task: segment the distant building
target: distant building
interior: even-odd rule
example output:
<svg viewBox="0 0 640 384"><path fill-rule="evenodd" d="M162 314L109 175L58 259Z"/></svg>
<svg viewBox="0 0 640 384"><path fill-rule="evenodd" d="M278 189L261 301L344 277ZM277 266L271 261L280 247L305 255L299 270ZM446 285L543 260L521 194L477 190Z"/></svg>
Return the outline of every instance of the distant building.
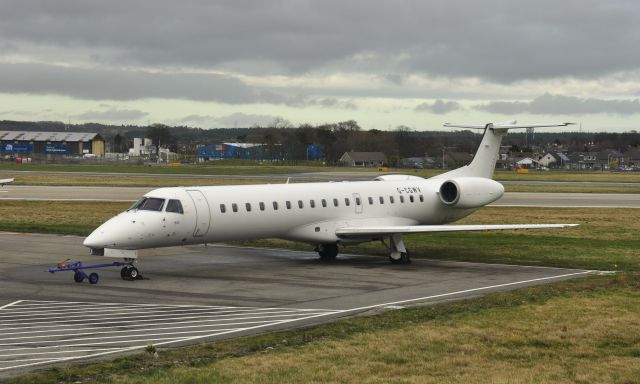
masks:
<svg viewBox="0 0 640 384"><path fill-rule="evenodd" d="M538 162L534 159L530 157L526 157L522 158L516 158L515 160L515 164L516 164L522 168L529 169L537 168L538 166Z"/></svg>
<svg viewBox="0 0 640 384"><path fill-rule="evenodd" d="M277 144L270 146L266 144L256 143L245 143L225 142L227 143L203 145L197 148L197 154L199 161L227 159L263 160L282 160L284 157L281 144Z"/></svg>
<svg viewBox="0 0 640 384"><path fill-rule="evenodd" d="M65 131L59 132L15 131L0 131L0 154L3 156L13 156L17 157L28 156L78 156L89 155L101 157L105 155L105 141L98 133L69 132Z"/></svg>
<svg viewBox="0 0 640 384"><path fill-rule="evenodd" d="M538 163L542 166L549 168L563 168L568 167L571 161L569 157L567 157L564 153L560 152L550 152L538 159Z"/></svg>
<svg viewBox="0 0 640 384"><path fill-rule="evenodd" d="M465 165L469 164L473 158L473 154L465 152L445 152L443 157L444 163L447 167L451 169L458 168Z"/></svg>
<svg viewBox="0 0 640 384"><path fill-rule="evenodd" d="M157 153L156 146L152 142L151 138L133 138L133 147L129 149L129 156L138 157L148 157L152 155Z"/></svg>
<svg viewBox="0 0 640 384"><path fill-rule="evenodd" d="M345 165L355 167L377 167L385 165L388 161L387 157L384 153L380 152L359 152L351 151L349 152L345 152L339 160L339 162Z"/></svg>

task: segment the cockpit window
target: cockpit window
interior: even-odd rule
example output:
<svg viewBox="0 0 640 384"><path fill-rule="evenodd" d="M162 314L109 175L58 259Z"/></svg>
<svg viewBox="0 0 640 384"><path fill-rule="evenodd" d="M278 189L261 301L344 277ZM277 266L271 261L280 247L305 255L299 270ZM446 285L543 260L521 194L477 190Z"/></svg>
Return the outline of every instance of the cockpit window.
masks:
<svg viewBox="0 0 640 384"><path fill-rule="evenodd" d="M166 208L166 212L170 212L182 214L184 213L183 208L180 201L179 200L169 199Z"/></svg>
<svg viewBox="0 0 640 384"><path fill-rule="evenodd" d="M164 199L148 197L144 197L137 202L128 209L131 210L136 209L138 210L161 211L164 204Z"/></svg>

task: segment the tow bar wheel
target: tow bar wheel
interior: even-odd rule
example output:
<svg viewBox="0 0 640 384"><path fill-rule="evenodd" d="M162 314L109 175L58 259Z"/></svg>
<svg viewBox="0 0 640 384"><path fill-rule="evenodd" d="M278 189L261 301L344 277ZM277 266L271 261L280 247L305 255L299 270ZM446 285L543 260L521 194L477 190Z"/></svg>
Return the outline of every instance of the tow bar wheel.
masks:
<svg viewBox="0 0 640 384"><path fill-rule="evenodd" d="M94 272L89 275L88 279L91 285L92 284L97 284L99 280L99 276L98 274Z"/></svg>

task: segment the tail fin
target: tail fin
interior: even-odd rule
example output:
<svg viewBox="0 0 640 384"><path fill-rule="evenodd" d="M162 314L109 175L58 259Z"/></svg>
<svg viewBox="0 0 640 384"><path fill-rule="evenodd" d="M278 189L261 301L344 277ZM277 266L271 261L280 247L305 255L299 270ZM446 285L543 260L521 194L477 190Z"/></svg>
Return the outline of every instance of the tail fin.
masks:
<svg viewBox="0 0 640 384"><path fill-rule="evenodd" d="M499 153L500 146L503 136L506 135L509 129L548 127L555 127L566 126L573 123L530 124L526 125L517 125L517 121L511 121L500 123L490 123L483 125L464 125L445 123L444 127L452 127L472 129L484 129L484 134L479 147L470 164L446 173L440 175L435 177L441 178L444 177L448 178L453 177L475 177L492 178Z"/></svg>

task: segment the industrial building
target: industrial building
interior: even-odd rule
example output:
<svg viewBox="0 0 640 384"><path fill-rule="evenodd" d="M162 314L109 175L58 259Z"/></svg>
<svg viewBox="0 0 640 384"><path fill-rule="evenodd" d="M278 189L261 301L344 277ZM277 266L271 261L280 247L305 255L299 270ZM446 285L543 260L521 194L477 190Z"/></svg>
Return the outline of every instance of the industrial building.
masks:
<svg viewBox="0 0 640 384"><path fill-rule="evenodd" d="M0 131L0 155L5 156L19 156L58 155L76 156L91 155L101 157L105 155L105 141L99 134L95 133L73 132L45 132L23 131Z"/></svg>
<svg viewBox="0 0 640 384"><path fill-rule="evenodd" d="M282 158L281 149L281 145L277 144L273 147L274 151L269 151L267 145L256 143L224 143L220 144L208 145L201 146L197 148L197 154L200 161L208 160L231 159L259 160L270 159L278 159Z"/></svg>

